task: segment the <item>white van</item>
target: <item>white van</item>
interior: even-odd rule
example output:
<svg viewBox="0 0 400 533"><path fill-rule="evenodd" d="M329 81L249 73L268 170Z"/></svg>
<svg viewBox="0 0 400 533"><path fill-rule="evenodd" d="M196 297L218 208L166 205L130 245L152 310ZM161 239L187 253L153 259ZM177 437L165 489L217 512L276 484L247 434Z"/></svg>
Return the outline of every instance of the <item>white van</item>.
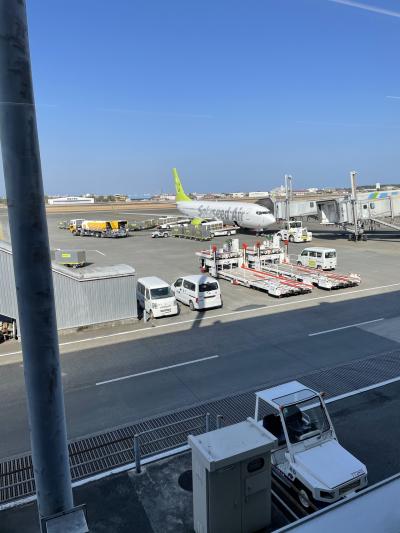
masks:
<svg viewBox="0 0 400 533"><path fill-rule="evenodd" d="M149 318L167 316L179 314L179 306L169 284L157 277L147 277L139 278L137 282L137 298L140 307L145 310Z"/></svg>
<svg viewBox="0 0 400 533"><path fill-rule="evenodd" d="M202 274L200 275L193 275L181 277L177 279L171 288L174 293L177 300L189 306L191 310L199 310L219 307L223 306L219 284L214 278Z"/></svg>
<svg viewBox="0 0 400 533"><path fill-rule="evenodd" d="M309 247L304 249L298 257L297 264L308 267L325 270L331 270L336 268L337 264L337 257L336 250L332 248L313 247Z"/></svg>

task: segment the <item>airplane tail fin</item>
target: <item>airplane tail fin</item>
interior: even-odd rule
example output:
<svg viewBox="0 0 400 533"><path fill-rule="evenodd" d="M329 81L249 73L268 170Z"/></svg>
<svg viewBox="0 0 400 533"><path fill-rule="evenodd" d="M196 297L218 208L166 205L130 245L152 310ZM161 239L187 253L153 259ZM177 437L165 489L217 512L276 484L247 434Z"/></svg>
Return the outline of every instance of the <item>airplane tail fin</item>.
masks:
<svg viewBox="0 0 400 533"><path fill-rule="evenodd" d="M188 197L184 191L176 168L173 168L173 173L175 185L176 195L176 200L177 202L186 201L191 201L191 198Z"/></svg>

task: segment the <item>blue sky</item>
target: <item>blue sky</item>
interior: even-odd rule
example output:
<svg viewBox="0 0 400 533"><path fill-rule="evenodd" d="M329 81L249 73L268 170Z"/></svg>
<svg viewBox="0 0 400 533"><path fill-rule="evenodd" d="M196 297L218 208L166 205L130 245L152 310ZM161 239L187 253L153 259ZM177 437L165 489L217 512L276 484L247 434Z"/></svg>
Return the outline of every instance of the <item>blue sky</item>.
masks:
<svg viewBox="0 0 400 533"><path fill-rule="evenodd" d="M400 2L396 0L367 0L360 2L339 0L144 0L28 0L31 50L45 190L49 193L150 193L172 190L171 167L177 166L187 189L199 191L220 190L266 190L282 184L284 172L293 174L295 187L348 185L348 172L353 169L359 170L359 183L399 182L400 98L386 98L400 95ZM0 179L0 194L5 190Z"/></svg>

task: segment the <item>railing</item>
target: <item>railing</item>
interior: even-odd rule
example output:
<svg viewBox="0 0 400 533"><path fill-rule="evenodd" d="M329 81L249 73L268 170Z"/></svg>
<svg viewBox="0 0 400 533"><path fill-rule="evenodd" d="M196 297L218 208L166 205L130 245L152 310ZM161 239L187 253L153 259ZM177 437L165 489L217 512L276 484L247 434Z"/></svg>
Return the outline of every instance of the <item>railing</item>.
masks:
<svg viewBox="0 0 400 533"><path fill-rule="evenodd" d="M170 435L166 435L153 439L151 437L155 432L159 431L160 428L156 428L141 432L134 435L133 444L133 450L135 461L135 469L137 473L141 473L141 467L142 449L149 445L153 445L170 438L176 438L182 435L186 435L186 437L196 431L204 429L204 432L210 432L210 427L211 417L210 413L204 414L188 418L180 421L165 425L162 429L167 431L179 425L200 421L201 423L181 431L175 432ZM217 415L216 420L216 428L219 429L222 427L223 419L223 415ZM177 443L174 443L169 446L164 447L164 451L175 448ZM150 439L146 441L146 437L150 437Z"/></svg>
<svg viewBox="0 0 400 533"><path fill-rule="evenodd" d="M212 424L210 412L190 417L181 419L133 434L131 431L121 429L106 435L100 435L80 441L69 443L69 456L72 480L76 481L97 473L135 462L136 471L141 472L141 458L161 453L178 448L187 443L188 434L197 434L221 427L223 418L221 415L217 415L214 423ZM33 494L35 490L35 485L32 461L30 454L17 459L6 461L0 465L0 503Z"/></svg>

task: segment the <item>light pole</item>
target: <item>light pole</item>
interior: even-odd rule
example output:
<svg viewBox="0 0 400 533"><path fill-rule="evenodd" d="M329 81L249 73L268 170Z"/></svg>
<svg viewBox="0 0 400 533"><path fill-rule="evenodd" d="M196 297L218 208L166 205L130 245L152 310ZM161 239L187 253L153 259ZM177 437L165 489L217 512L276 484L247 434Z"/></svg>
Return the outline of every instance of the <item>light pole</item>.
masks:
<svg viewBox="0 0 400 533"><path fill-rule="evenodd" d="M82 508L74 508L69 463L64 404L49 245L32 81L25 0L0 0L0 133L15 278L18 305L33 464L39 514L42 531L47 532L51 521L61 526L60 531L81 533L88 530Z"/></svg>

